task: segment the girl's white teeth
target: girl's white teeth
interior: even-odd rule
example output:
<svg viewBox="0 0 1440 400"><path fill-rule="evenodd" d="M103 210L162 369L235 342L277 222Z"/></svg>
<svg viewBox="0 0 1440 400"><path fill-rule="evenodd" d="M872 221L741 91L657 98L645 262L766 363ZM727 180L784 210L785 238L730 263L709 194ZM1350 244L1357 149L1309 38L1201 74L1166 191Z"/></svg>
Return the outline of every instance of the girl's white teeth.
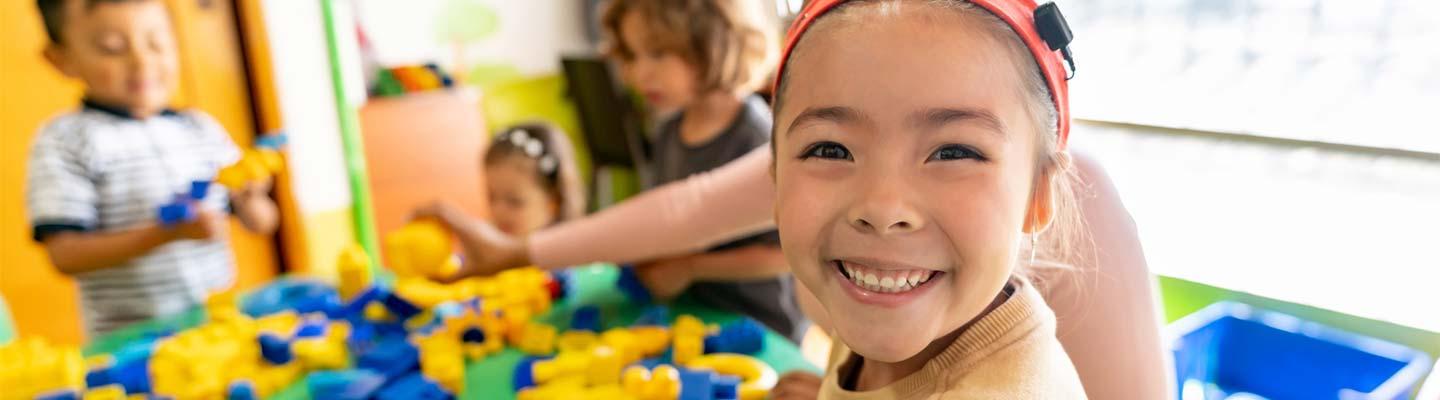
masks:
<svg viewBox="0 0 1440 400"><path fill-rule="evenodd" d="M933 275L935 271L921 270L890 272L866 271L852 266L847 263L841 263L842 267L851 281L857 286L868 291L883 293L896 293L909 291L928 281ZM880 274L887 275L881 278Z"/></svg>

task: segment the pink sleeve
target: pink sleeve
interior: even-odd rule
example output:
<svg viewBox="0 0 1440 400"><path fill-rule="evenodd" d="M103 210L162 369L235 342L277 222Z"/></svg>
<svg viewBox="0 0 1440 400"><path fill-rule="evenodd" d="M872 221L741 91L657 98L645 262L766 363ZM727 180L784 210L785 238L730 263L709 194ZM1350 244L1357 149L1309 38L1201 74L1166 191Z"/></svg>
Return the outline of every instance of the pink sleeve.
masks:
<svg viewBox="0 0 1440 400"><path fill-rule="evenodd" d="M613 262L632 262L697 251L716 243L773 226L774 186L769 170L772 159L769 146L764 146L717 169L659 187L590 216L536 232L530 236L528 249L531 261L539 267L552 268L602 261Z"/></svg>

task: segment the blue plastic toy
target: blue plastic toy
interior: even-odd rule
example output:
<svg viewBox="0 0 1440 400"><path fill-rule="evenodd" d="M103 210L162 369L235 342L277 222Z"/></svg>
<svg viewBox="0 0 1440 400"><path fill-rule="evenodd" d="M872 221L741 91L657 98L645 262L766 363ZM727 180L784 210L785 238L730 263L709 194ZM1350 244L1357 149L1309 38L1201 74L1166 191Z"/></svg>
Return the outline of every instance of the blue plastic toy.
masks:
<svg viewBox="0 0 1440 400"><path fill-rule="evenodd" d="M373 371L382 375L388 380L397 378L418 369L419 363L419 350L403 338L387 339L375 344L367 351L360 355L356 363L357 367Z"/></svg>
<svg viewBox="0 0 1440 400"><path fill-rule="evenodd" d="M670 315L669 308L663 305L654 305L643 310L640 315L631 326L667 326L670 319Z"/></svg>
<svg viewBox="0 0 1440 400"><path fill-rule="evenodd" d="M591 305L579 307L572 316L571 327L572 330L585 330L597 333L601 331L601 316L599 307Z"/></svg>
<svg viewBox="0 0 1440 400"><path fill-rule="evenodd" d="M453 399L454 395L448 392L436 383L427 379L421 373L415 372L398 379L383 387L375 397L378 400L444 400Z"/></svg>
<svg viewBox="0 0 1440 400"><path fill-rule="evenodd" d="M647 304L654 301L648 289L639 278L637 273L632 265L624 265L620 267L620 272L616 282L616 287L631 301L638 304Z"/></svg>
<svg viewBox="0 0 1440 400"><path fill-rule="evenodd" d="M549 357L524 357L516 364L512 378L512 390L517 392L523 389L535 386L533 371L533 365L535 362L549 359Z"/></svg>
<svg viewBox="0 0 1440 400"><path fill-rule="evenodd" d="M712 384L712 378L715 374L710 371L706 371L686 369L680 369L680 375L681 391L679 396L679 400L712 400L714 396L714 388Z"/></svg>
<svg viewBox="0 0 1440 400"><path fill-rule="evenodd" d="M273 365L283 365L289 363L293 358L293 353L290 347L290 343L284 339L268 333L263 333L258 336L258 341L260 348L262 357L267 361Z"/></svg>
<svg viewBox="0 0 1440 400"><path fill-rule="evenodd" d="M73 390L67 390L61 390L37 395L36 400L81 400L80 395Z"/></svg>
<svg viewBox="0 0 1440 400"><path fill-rule="evenodd" d="M254 147L263 149L278 150L283 146L288 143L288 135L284 133L273 133L257 137L254 143Z"/></svg>
<svg viewBox="0 0 1440 400"><path fill-rule="evenodd" d="M157 213L159 221L162 225L169 226L193 220L196 216L193 204L204 199L208 193L212 181L206 180L193 181L188 192L178 195L169 203L160 206Z"/></svg>
<svg viewBox="0 0 1440 400"><path fill-rule="evenodd" d="M323 371L312 372L305 380L312 399L317 400L365 400L370 398L384 385L386 381L384 376L368 370L357 370Z"/></svg>
<svg viewBox="0 0 1440 400"><path fill-rule="evenodd" d="M259 400L251 381L235 381L230 385L228 393L228 400Z"/></svg>
<svg viewBox="0 0 1440 400"><path fill-rule="evenodd" d="M721 329L717 334L708 336L704 340L704 353L728 353L755 354L764 349L764 327L756 321L747 317L725 325Z"/></svg>
<svg viewBox="0 0 1440 400"><path fill-rule="evenodd" d="M241 310L250 317L259 317L289 310L302 314L320 312L334 318L340 316L342 308L337 291L331 286L322 282L296 279L281 279L254 292L242 301Z"/></svg>
<svg viewBox="0 0 1440 400"><path fill-rule="evenodd" d="M423 312L420 308L400 297L394 293L388 293L381 301L388 311L389 311L401 320L406 320Z"/></svg>

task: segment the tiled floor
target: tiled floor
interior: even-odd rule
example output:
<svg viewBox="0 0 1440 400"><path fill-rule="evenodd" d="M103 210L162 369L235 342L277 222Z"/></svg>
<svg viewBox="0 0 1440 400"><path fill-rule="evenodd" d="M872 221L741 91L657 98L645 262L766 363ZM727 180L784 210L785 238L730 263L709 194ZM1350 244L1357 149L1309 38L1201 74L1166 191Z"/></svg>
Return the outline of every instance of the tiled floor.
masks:
<svg viewBox="0 0 1440 400"><path fill-rule="evenodd" d="M1433 331L1440 332L1440 157L1389 156L1260 142L1239 138L1087 123L1079 123L1072 137L1076 147L1093 155L1105 165L1137 223L1151 269L1157 273Z"/></svg>

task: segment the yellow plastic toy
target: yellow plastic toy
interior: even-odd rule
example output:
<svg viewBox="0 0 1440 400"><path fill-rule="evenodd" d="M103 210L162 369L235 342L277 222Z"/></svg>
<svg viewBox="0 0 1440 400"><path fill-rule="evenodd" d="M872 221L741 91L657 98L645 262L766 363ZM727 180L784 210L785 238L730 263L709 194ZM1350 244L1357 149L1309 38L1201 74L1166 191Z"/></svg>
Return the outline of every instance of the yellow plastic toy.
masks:
<svg viewBox="0 0 1440 400"><path fill-rule="evenodd" d="M25 337L0 347L0 389L0 399L32 399L38 395L63 390L71 390L78 393L84 389L84 376L86 372L86 365L79 349L72 346L57 346L40 337Z"/></svg>
<svg viewBox="0 0 1440 400"><path fill-rule="evenodd" d="M277 150L263 148L247 149L237 162L220 170L215 180L232 191L239 191L248 183L268 179L281 172L284 166L283 158Z"/></svg>
<svg viewBox="0 0 1440 400"><path fill-rule="evenodd" d="M709 332L716 328L706 326L702 321L692 315L681 315L676 320L673 327L673 348L672 359L678 364L684 365L703 354L704 348L704 339Z"/></svg>
<svg viewBox="0 0 1440 400"><path fill-rule="evenodd" d="M740 378L739 395L739 400L763 400L774 387L778 380L778 376L772 367L753 357L740 354L717 353L700 356L691 360L684 365L690 369L704 370L711 370L721 374L732 375Z"/></svg>
<svg viewBox="0 0 1440 400"><path fill-rule="evenodd" d="M89 389L83 394L82 400L123 400L127 398L125 388L118 384L112 384Z"/></svg>
<svg viewBox="0 0 1440 400"><path fill-rule="evenodd" d="M652 371L637 366L628 368L623 372L622 381L622 386L625 392L638 400L674 400L680 395L680 382L679 371L671 365L659 365Z"/></svg>
<svg viewBox="0 0 1440 400"><path fill-rule="evenodd" d="M341 252L337 265L339 279L337 288L342 300L349 301L369 287L373 281L373 274L370 259L364 248L357 244L353 244Z"/></svg>
<svg viewBox="0 0 1440 400"><path fill-rule="evenodd" d="M446 261L453 257L449 232L437 222L432 220L417 220L411 222L398 230L387 235L384 240L384 251L389 268L393 270L398 277L407 277L416 276L436 279L450 276L458 270L458 263Z"/></svg>
<svg viewBox="0 0 1440 400"><path fill-rule="evenodd" d="M530 322L523 327L520 334L520 340L516 345L523 353L534 355L544 355L553 353L557 331L553 326L534 322Z"/></svg>
<svg viewBox="0 0 1440 400"><path fill-rule="evenodd" d="M424 376L438 383L452 393L462 393L464 388L465 365L460 342L457 338L447 334L438 334L414 339L419 350L421 371Z"/></svg>

